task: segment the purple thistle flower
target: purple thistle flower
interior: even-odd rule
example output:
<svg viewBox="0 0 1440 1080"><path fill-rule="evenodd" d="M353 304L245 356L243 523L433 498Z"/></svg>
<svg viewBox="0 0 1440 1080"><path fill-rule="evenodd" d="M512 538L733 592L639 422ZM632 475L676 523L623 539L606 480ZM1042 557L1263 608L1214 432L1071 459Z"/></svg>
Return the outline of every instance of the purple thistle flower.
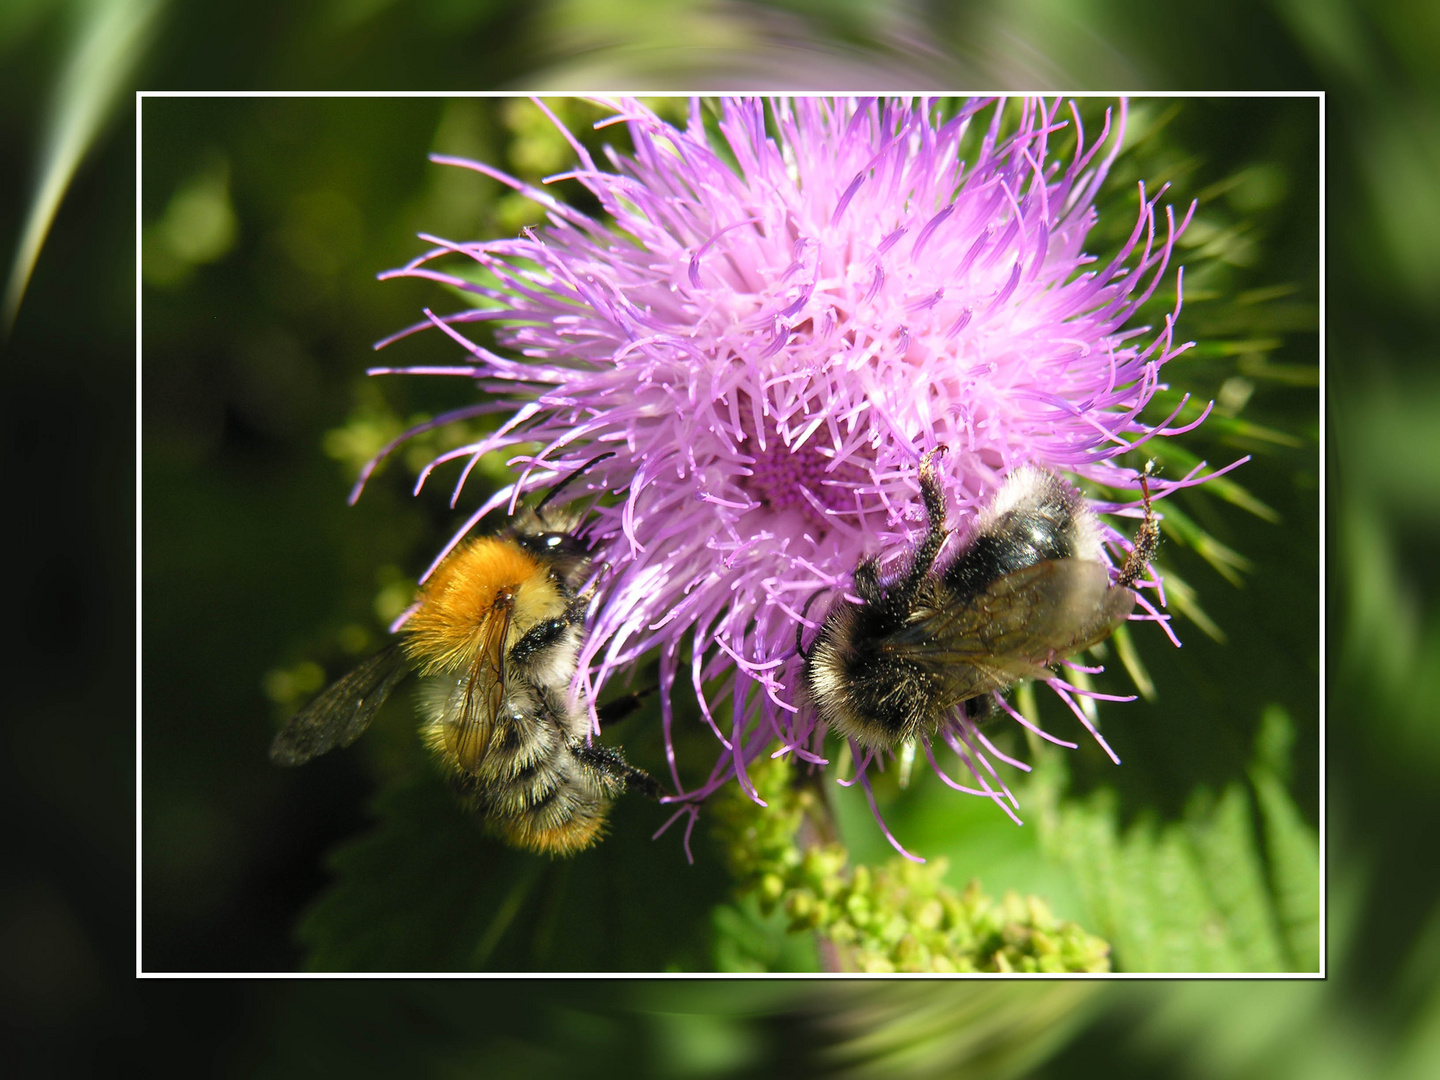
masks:
<svg viewBox="0 0 1440 1080"><path fill-rule="evenodd" d="M621 497L594 509L587 527L598 563L608 563L577 677L590 701L611 675L653 652L659 654L662 719L676 798L687 812L733 777L758 801L746 767L766 751L825 764L814 712L800 697L796 625L819 626L806 601L844 592L858 560L877 551L887 567L903 559L924 526L917 479L920 455L936 447L954 522L962 528L1014 467L1031 462L1114 488L1136 488L1137 474L1114 459L1151 438L1190 430L1140 420L1165 364L1189 346L1172 341L1177 305L1157 333L1125 325L1163 279L1182 223L1140 185L1140 211L1122 250L1103 266L1085 252L1097 192L1119 148L1126 110L1088 142L1074 104L1028 100L1008 112L1003 102L969 101L946 119L931 102L800 99L722 101L714 145L696 101L682 131L632 99L611 106L632 137L633 156L607 150L608 172L566 131L579 167L546 182L575 180L599 200L607 218L593 218L480 162L434 158L493 177L546 206L548 223L517 238L460 244L425 237L434 247L392 276L432 277L478 296L481 306L407 328L439 327L471 355L463 367L374 369L470 376L492 400L426 425L497 410L513 413L495 432L436 460L469 459L455 493L482 454L538 442L540 450L511 456L520 476L471 515L452 545L486 514L607 454L574 487ZM705 784L683 789L671 739L674 683L687 677L723 750ZM927 740L923 753L946 784L1016 805L989 758L1021 768L962 717L938 737L971 773L975 787L950 778ZM516 358L498 355L463 336L461 326L485 320ZM478 283L437 266L449 254L471 259L483 272ZM1089 693L1056 676L1050 683L1088 728L1074 695ZM1100 504L1094 510L1137 517L1136 503ZM1155 484L1157 496L1197 480L1194 475ZM1106 541L1119 553L1128 544L1106 524ZM1064 161L1050 153L1061 138L1075 147ZM855 773L868 795L867 755ZM1164 620L1143 597L1144 618Z"/></svg>

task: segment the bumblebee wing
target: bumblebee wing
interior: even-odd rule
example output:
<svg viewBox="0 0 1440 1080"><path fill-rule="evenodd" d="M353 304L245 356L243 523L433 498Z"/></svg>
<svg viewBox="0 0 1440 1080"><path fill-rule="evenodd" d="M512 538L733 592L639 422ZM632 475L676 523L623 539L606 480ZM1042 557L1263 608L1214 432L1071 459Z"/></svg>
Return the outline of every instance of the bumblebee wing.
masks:
<svg viewBox="0 0 1440 1080"><path fill-rule="evenodd" d="M1107 569L1099 562L1077 559L1046 560L1000 577L967 603L932 610L895 636L896 650L921 660L945 664L970 664L1008 675L1002 682L1037 675L1054 659L1104 639L1135 602L1129 590L1110 588Z"/></svg>
<svg viewBox="0 0 1440 1080"><path fill-rule="evenodd" d="M447 749L455 756L460 767L470 773L477 773L493 740L496 722L504 700L506 675L505 648L511 619L509 607L485 619L479 627L480 647L468 673L465 690L458 711L445 719L444 734Z"/></svg>
<svg viewBox="0 0 1440 1080"><path fill-rule="evenodd" d="M397 642L375 654L330 686L289 721L272 742L269 756L274 763L284 766L299 765L338 746L348 746L362 734L408 670Z"/></svg>

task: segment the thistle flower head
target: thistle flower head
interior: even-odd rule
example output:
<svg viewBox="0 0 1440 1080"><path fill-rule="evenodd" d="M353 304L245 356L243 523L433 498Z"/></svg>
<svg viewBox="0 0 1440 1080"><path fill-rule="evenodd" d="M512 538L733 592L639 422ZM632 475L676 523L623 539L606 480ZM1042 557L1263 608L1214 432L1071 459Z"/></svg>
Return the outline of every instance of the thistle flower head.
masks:
<svg viewBox="0 0 1440 1080"><path fill-rule="evenodd" d="M599 165L569 133L578 166L549 182L582 184L605 211L594 217L477 161L436 159L495 177L546 206L547 223L511 240L440 242L397 274L445 280L477 297L474 309L425 319L469 352L469 364L438 370L473 377L491 401L474 409L513 412L495 432L439 460L508 451L519 475L466 522L594 463L573 490L614 494L596 505L586 526L597 564L607 564L579 670L590 700L611 675L651 652L659 656L663 726L670 746L673 686L688 678L723 749L706 784L685 789L671 749L671 778L682 801L697 801L734 777L753 795L746 767L765 752L825 761L813 711L802 699L796 623L815 627L826 604L806 605L819 594L842 595L860 558L902 559L925 526L917 479L920 456L937 447L952 519L960 531L1013 468L1030 462L1111 487L1134 488L1137 474L1114 459L1152 437L1182 431L1140 420L1167 362L1188 346L1173 342L1173 312L1158 329L1126 325L1163 279L1181 223L1142 187L1130 238L1103 264L1086 252L1097 192L1121 143L1123 103L1097 133L1083 131L1074 103L969 101L946 113L933 101L723 100L712 132L697 101L680 129L633 99L611 103L634 148ZM985 755L996 750L961 716L946 739L986 795L1008 796ZM506 356L468 339L463 325L488 320ZM472 259L483 273L447 273L443 257ZM1101 513L1133 509L1130 504L1096 504ZM1160 495L1189 478L1157 484ZM1125 545L1106 525L1114 552Z"/></svg>

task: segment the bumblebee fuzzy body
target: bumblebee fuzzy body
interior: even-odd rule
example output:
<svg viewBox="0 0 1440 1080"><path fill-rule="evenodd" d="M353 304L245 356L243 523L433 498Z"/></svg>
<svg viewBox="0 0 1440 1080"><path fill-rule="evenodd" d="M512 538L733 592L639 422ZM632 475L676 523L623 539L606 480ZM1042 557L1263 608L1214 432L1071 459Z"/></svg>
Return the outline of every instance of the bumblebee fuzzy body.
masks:
<svg viewBox="0 0 1440 1080"><path fill-rule="evenodd" d="M589 596L578 591L591 571L591 561L573 532L574 518L548 519L524 509L503 533L470 541L444 561L425 584L399 644L390 646L318 697L277 735L270 756L280 764L299 764L336 745L347 745L360 735L403 674L413 667L422 677L422 736L456 779L464 795L508 843L533 851L568 855L592 845L600 835L611 798L628 789L658 795L656 781L626 763L619 751L588 743L589 711L570 697Z"/></svg>
<svg viewBox="0 0 1440 1080"><path fill-rule="evenodd" d="M890 748L940 730L961 706L1027 678L1045 678L1052 662L1104 639L1131 611L1136 600L1131 588L1152 556L1159 536L1146 498L1146 516L1130 556L1113 584L1104 561L1098 524L1074 487L1044 469L1027 465L1012 472L978 522L966 547L953 559L937 568L937 560L946 539L944 493L927 455L919 477L927 516L927 531L903 575L882 583L874 558L860 562L853 575L859 606L841 599L832 607L806 657L804 679L810 699L831 729L869 748Z"/></svg>

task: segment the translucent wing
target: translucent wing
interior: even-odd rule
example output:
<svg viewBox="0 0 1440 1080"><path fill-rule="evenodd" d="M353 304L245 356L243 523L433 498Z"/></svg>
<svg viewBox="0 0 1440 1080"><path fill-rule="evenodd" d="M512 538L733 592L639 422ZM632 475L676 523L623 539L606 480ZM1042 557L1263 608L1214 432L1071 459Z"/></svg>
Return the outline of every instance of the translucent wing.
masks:
<svg viewBox="0 0 1440 1080"><path fill-rule="evenodd" d="M447 749L455 756L460 767L469 773L478 773L494 737L496 720L504 700L506 675L505 664L506 644L511 617L509 605L497 609L482 621L478 629L479 648L466 678L466 684L458 708L444 719L444 736Z"/></svg>
<svg viewBox="0 0 1440 1080"><path fill-rule="evenodd" d="M1000 577L978 595L961 605L939 605L887 639L883 648L894 656L907 658L934 668L944 678L973 684L975 694L997 689L1022 678L1043 676L1047 663L1104 639L1132 608L1135 596L1128 589L1110 588L1107 569L1098 562L1076 559L1047 560ZM969 685L960 689L969 696Z"/></svg>
<svg viewBox="0 0 1440 1080"><path fill-rule="evenodd" d="M364 732L408 669L397 642L369 658L329 687L289 721L272 742L269 756L274 763L284 766L299 765L338 746L349 746Z"/></svg>

